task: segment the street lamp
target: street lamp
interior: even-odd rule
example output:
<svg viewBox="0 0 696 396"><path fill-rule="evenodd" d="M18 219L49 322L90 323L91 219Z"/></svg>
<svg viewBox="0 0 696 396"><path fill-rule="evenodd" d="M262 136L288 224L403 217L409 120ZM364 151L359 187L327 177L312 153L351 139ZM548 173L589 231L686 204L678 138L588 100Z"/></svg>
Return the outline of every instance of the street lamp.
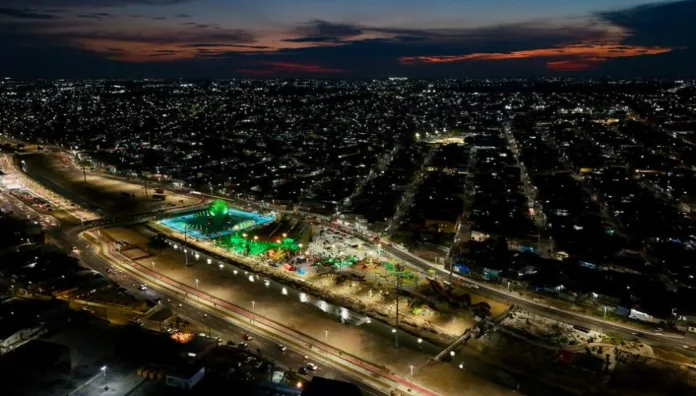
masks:
<svg viewBox="0 0 696 396"><path fill-rule="evenodd" d="M411 365L409 366L410 370L410 376L411 388L413 388L413 377L414 365ZM408 390L411 391L411 389Z"/></svg>
<svg viewBox="0 0 696 396"><path fill-rule="evenodd" d="M108 390L107 379L107 366L102 366L101 369L102 373L103 371L104 385L104 389L107 390Z"/></svg>
<svg viewBox="0 0 696 396"><path fill-rule="evenodd" d="M198 300L200 303L200 296L199 291L200 293L199 286L199 280L197 279L195 279L195 281L197 292Z"/></svg>
<svg viewBox="0 0 696 396"><path fill-rule="evenodd" d="M251 302L252 304L252 318L251 322L254 323L255 317L255 301L252 300Z"/></svg>
<svg viewBox="0 0 696 396"><path fill-rule="evenodd" d="M151 261L151 264L154 271L155 268L155 262L153 261Z"/></svg>
<svg viewBox="0 0 696 396"><path fill-rule="evenodd" d="M329 359L328 350L328 336L329 332L326 328L325 333L325 341L326 339L325 346L325 350L327 358L328 359Z"/></svg>

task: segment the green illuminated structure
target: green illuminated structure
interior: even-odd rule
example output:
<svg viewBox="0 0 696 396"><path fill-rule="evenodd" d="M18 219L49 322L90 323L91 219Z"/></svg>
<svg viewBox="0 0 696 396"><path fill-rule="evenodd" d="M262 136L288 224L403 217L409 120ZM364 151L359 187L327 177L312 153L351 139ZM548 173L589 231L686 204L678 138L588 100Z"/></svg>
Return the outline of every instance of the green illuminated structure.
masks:
<svg viewBox="0 0 696 396"><path fill-rule="evenodd" d="M299 246L292 238L287 238L282 241L272 242L255 240L253 236L244 237L243 234L237 233L218 239L218 245L223 248L241 255L250 256L256 256L265 254L272 250L280 250L288 252L296 252L300 250Z"/></svg>
<svg viewBox="0 0 696 396"><path fill-rule="evenodd" d="M209 208L209 212L211 216L218 218L224 217L228 214L229 210L229 206L226 201L218 199L211 202Z"/></svg>

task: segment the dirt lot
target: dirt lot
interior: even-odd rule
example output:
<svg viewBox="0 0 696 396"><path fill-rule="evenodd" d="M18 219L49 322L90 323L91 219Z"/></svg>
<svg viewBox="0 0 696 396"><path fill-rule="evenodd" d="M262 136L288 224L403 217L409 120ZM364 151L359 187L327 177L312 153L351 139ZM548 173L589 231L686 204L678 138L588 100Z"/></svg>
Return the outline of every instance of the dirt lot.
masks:
<svg viewBox="0 0 696 396"><path fill-rule="evenodd" d="M166 201L155 201L150 197L154 190L150 189L148 192L150 196L146 198L143 186L109 178L93 173L87 173L86 184L81 170L65 164L51 154L35 154L22 157L27 162L27 171L30 176L45 186L66 197L85 206L93 208L100 208L111 214L126 214L158 209L175 206L187 206L197 203L198 199L168 192Z"/></svg>

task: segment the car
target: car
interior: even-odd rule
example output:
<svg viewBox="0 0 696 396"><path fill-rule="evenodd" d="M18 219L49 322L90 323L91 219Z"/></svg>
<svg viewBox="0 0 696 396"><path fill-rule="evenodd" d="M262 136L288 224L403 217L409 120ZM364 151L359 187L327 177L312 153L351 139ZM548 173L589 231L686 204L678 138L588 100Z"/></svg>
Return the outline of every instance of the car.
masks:
<svg viewBox="0 0 696 396"><path fill-rule="evenodd" d="M250 341L254 338L253 337L247 334L242 334L242 338L246 341Z"/></svg>
<svg viewBox="0 0 696 396"><path fill-rule="evenodd" d="M278 346L281 351L283 351L287 350L287 347L281 344L279 345Z"/></svg>
<svg viewBox="0 0 696 396"><path fill-rule="evenodd" d="M184 304L180 303L179 302L178 307L183 307L183 305Z"/></svg>
<svg viewBox="0 0 696 396"><path fill-rule="evenodd" d="M309 370L314 371L318 370L318 366L316 364L309 362L311 363L307 363L306 368Z"/></svg>
<svg viewBox="0 0 696 396"><path fill-rule="evenodd" d="M248 347L248 343L244 342L240 343L237 346L242 349L247 349Z"/></svg>
<svg viewBox="0 0 696 396"><path fill-rule="evenodd" d="M141 284L139 287L139 290L144 291L148 290L147 289L147 286L145 284Z"/></svg>
<svg viewBox="0 0 696 396"><path fill-rule="evenodd" d="M683 345L683 348L685 349L689 349L691 348L687 345Z"/></svg>
<svg viewBox="0 0 696 396"><path fill-rule="evenodd" d="M307 375L308 373L308 371L306 367L303 366L298 369L298 373L301 375Z"/></svg>

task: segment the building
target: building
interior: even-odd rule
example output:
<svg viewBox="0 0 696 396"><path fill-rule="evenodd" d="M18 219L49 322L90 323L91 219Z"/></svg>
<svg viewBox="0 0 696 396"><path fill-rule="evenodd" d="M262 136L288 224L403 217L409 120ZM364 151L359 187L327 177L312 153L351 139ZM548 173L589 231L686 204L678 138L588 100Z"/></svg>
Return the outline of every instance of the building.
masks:
<svg viewBox="0 0 696 396"><path fill-rule="evenodd" d="M13 298L3 302L0 306L0 356L8 353L37 338L45 332L47 324L54 318L64 313L67 309L67 305L56 301L41 301L18 298Z"/></svg>
<svg viewBox="0 0 696 396"><path fill-rule="evenodd" d="M166 385L188 390L192 389L204 378L206 370L202 362L202 357L217 345L217 341L213 339L194 335L184 338L177 338L172 335L149 331L139 327L131 327L126 337L117 345L115 353L120 358L140 368L142 372L163 372Z"/></svg>

